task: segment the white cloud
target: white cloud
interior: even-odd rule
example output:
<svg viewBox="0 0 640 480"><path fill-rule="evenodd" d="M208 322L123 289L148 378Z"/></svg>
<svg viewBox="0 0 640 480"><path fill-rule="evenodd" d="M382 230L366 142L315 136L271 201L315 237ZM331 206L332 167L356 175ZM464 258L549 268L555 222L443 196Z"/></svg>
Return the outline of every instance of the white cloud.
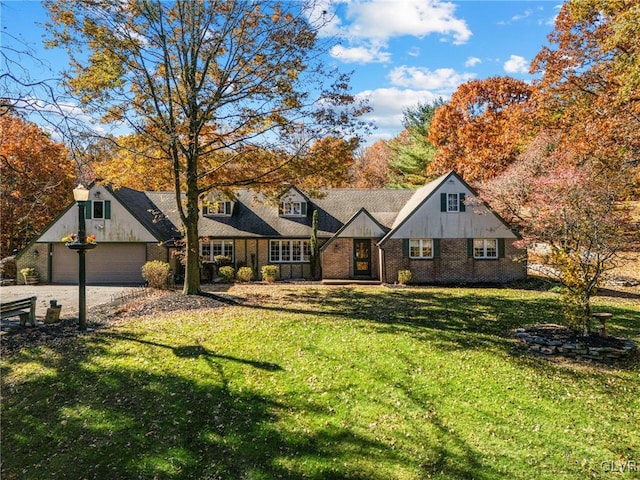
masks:
<svg viewBox="0 0 640 480"><path fill-rule="evenodd" d="M449 68L442 68L432 71L427 68L402 66L393 69L388 76L392 84L396 86L404 87L422 90L428 90L440 95L448 95L457 89L460 84L475 78L475 74L469 73L458 73L454 70Z"/></svg>
<svg viewBox="0 0 640 480"><path fill-rule="evenodd" d="M528 73L529 69L529 63L524 57L516 55L511 55L508 61L505 62L503 68L508 73Z"/></svg>
<svg viewBox="0 0 640 480"><path fill-rule="evenodd" d="M331 49L330 54L332 57L340 60L346 63L385 63L390 61L390 52L381 51L379 47L374 46L366 47L344 47L340 45L336 45Z"/></svg>
<svg viewBox="0 0 640 480"><path fill-rule="evenodd" d="M414 107L420 103L432 103L439 98L446 98L429 90L422 90L391 88L381 88L379 89L363 91L356 96L359 99L367 98L373 111L365 116L365 120L371 121L375 123L378 129L375 134L371 138L367 139L367 143L372 143L380 139L388 139L394 137L402 131L403 111L408 108Z"/></svg>
<svg viewBox="0 0 640 480"><path fill-rule="evenodd" d="M359 58L358 62L364 62L367 57L364 53L371 50L381 53L390 39L403 36L413 36L419 38L429 35L438 34L456 44L464 44L469 40L472 34L465 20L455 16L456 6L452 3L439 0L404 0L392 3L388 0L323 0L306 14L312 22L325 21L320 31L323 36L328 37L337 36L350 44L342 49L354 49L353 56ZM380 61L377 55L370 55L371 61ZM351 58L350 54L339 58Z"/></svg>
<svg viewBox="0 0 640 480"><path fill-rule="evenodd" d="M373 38L386 39L403 35L411 35L419 37L435 33L453 37L454 43L458 44L467 42L472 34L464 20L455 17L456 6L452 3L438 0L405 0L393 3L391 9L389 0L374 0L366 2L357 0L348 2L346 18L350 22L346 27L350 36L364 38Z"/></svg>
<svg viewBox="0 0 640 480"><path fill-rule="evenodd" d="M419 47L415 46L412 46L407 52L408 55L413 57L417 57L420 56L421 51Z"/></svg>
<svg viewBox="0 0 640 480"><path fill-rule="evenodd" d="M464 65L466 67L473 67L483 62L482 61L480 58L476 57L468 57Z"/></svg>

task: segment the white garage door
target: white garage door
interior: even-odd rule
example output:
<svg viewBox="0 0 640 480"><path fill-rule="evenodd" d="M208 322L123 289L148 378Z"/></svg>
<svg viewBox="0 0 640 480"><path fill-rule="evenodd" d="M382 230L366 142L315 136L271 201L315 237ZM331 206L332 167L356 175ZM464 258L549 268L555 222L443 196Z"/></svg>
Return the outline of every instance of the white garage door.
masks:
<svg viewBox="0 0 640 480"><path fill-rule="evenodd" d="M146 260L146 248L144 244L99 244L96 248L86 252L86 280L88 284L140 284L144 282L141 273L141 268ZM78 284L78 253L60 244L54 244L52 260L52 282L63 284Z"/></svg>

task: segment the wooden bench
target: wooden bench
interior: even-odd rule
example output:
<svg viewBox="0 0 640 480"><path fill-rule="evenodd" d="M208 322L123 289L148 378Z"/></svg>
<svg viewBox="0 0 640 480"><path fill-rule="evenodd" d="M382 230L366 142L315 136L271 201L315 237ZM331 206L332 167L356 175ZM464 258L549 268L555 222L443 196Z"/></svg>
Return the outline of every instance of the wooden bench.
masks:
<svg viewBox="0 0 640 480"><path fill-rule="evenodd" d="M36 325L35 319L36 303L36 296L31 296L33 297L0 303L0 309L1 319L19 316L21 325L26 325L27 319L32 326Z"/></svg>

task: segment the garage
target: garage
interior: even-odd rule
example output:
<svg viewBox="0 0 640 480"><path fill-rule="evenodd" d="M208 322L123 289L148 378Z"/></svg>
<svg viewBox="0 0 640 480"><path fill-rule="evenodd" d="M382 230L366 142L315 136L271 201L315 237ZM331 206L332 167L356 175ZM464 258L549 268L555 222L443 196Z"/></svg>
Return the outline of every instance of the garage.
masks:
<svg viewBox="0 0 640 480"><path fill-rule="evenodd" d="M108 244L98 244L95 249L86 252L86 280L88 284L140 284L144 283L141 273L141 268L146 261L146 244L120 244L116 243ZM69 249L62 244L53 244L51 272L52 283L61 284L78 284L78 253Z"/></svg>

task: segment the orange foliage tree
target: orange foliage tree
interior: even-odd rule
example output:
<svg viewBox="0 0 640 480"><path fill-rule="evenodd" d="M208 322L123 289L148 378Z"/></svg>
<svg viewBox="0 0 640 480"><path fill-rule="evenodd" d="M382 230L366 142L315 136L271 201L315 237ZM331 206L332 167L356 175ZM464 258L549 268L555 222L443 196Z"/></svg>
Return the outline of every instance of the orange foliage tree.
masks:
<svg viewBox="0 0 640 480"><path fill-rule="evenodd" d="M452 96L450 101L435 111L429 132L429 139L438 150L433 161L428 168L428 173L439 174L454 169L470 182L486 180L501 172L516 159L530 135L532 110L531 99L533 90L531 86L519 80L508 77L493 77L485 80L475 80L462 84Z"/></svg>
<svg viewBox="0 0 640 480"><path fill-rule="evenodd" d="M640 156L640 62L640 10L635 0L573 0L564 4L557 18L554 30L548 38L555 48L544 48L532 62L532 71L544 72L536 97L539 108L539 118L546 126L561 133L559 148L571 152L573 164L579 165L591 161L603 170L626 171L631 182L627 186L637 189L640 184L639 160Z"/></svg>
<svg viewBox="0 0 640 480"><path fill-rule="evenodd" d="M357 155L353 170L354 184L355 188L383 188L390 182L390 171L389 164L393 153L386 140L379 140L365 148Z"/></svg>
<svg viewBox="0 0 640 480"><path fill-rule="evenodd" d="M73 162L69 160L64 146L51 140L47 134L37 126L11 114L0 115L0 175L2 180L0 184L0 213L2 220L2 227L0 235L0 256L4 257L24 247L38 233L73 199L71 191L74 187L75 171Z"/></svg>

